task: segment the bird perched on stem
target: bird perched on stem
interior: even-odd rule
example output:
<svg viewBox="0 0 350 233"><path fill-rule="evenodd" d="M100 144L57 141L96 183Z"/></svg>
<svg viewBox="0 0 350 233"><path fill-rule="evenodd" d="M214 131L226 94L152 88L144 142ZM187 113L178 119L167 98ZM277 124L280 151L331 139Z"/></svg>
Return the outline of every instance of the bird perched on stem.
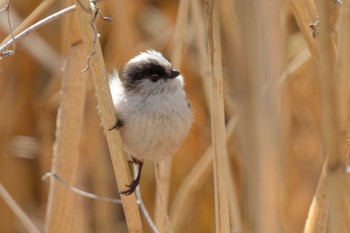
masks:
<svg viewBox="0 0 350 233"><path fill-rule="evenodd" d="M153 50L149 50L139 54L133 58L126 64L120 77L116 71L110 79L110 87L114 104L116 110L117 120L115 124L110 130L120 130L121 135L127 154L133 159L130 161L139 166L138 174L130 185L126 185L128 189L119 193L129 195L134 192L139 183L144 160L160 161L166 157L174 154L176 150L189 133L193 119L192 109L184 89L184 81L182 76L162 54Z"/></svg>

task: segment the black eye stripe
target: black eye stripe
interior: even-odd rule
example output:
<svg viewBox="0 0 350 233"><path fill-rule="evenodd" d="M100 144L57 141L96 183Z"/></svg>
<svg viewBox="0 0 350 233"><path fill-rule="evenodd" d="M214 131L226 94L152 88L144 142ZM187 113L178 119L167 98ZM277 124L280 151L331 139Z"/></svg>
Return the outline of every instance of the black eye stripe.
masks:
<svg viewBox="0 0 350 233"><path fill-rule="evenodd" d="M127 75L128 82L135 82L140 80L149 78L153 75L155 74L159 76L159 77L163 77L167 76L167 73L164 67L156 63L137 63L139 64L134 64L129 66L124 69L123 74L124 78Z"/></svg>
<svg viewBox="0 0 350 233"><path fill-rule="evenodd" d="M151 65L145 67L141 72L144 76L151 76L155 74L161 77L166 75L166 71L165 70L162 66L153 64L149 64Z"/></svg>

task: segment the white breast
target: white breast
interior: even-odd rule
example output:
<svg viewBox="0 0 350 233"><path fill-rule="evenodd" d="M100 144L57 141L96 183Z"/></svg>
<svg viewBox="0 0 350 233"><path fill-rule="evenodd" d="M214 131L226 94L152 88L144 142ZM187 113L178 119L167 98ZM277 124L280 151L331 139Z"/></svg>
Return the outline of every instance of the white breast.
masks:
<svg viewBox="0 0 350 233"><path fill-rule="evenodd" d="M170 92L164 92L161 94L145 96L139 95L125 96L124 100L120 102L116 108L125 124L121 129L121 133L127 153L136 158L143 160L153 160L157 161L161 160L166 156L171 156L185 138L190 130L193 119L192 115L192 111L188 104L186 95L182 87L181 82L179 88L174 89ZM182 76L177 80L172 80L182 82Z"/></svg>

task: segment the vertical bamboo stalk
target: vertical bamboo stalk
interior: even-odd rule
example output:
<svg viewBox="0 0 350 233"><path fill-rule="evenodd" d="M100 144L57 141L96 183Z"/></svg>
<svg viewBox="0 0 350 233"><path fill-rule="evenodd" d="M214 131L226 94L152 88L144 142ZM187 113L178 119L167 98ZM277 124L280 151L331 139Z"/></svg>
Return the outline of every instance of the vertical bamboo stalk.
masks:
<svg viewBox="0 0 350 233"><path fill-rule="evenodd" d="M216 232L230 232L229 211L227 177L229 175L228 171L228 167L225 133L225 120L223 86L223 75L222 71L221 48L220 26L219 22L217 1L208 1L206 3L206 10L208 34L209 50L212 79L212 86L210 100L210 104L212 139L214 154L213 166L214 168L214 184L215 202Z"/></svg>
<svg viewBox="0 0 350 233"><path fill-rule="evenodd" d="M80 7L78 7L78 13L87 56L90 55L94 51L96 52L89 58L89 69L93 82L97 99L103 126L104 129L108 129L114 125L116 120L115 115L115 110L113 105L106 71L99 41L93 29L94 14L90 14ZM131 178L130 173L126 159L124 155L123 147L119 132L115 130L110 131L105 130L108 145L119 190L125 189L125 185L131 183ZM127 224L129 232L143 232L139 211L136 201L135 194L129 196L125 195L121 196L122 201ZM85 6L90 6L90 1L86 0L82 1ZM89 9L91 7L85 7Z"/></svg>
<svg viewBox="0 0 350 233"><path fill-rule="evenodd" d="M80 73L79 67L84 58L81 52L82 46L73 46L68 61L68 66L63 78L61 101L60 107L57 119L56 142L54 148L54 153L52 163L52 173L57 173L66 181L71 184L75 184L79 155L79 148L86 90L87 76ZM50 187L47 211L46 228L46 232L54 233L57 232L70 232L71 227L74 217L74 208L75 194L60 184L53 178L50 183Z"/></svg>

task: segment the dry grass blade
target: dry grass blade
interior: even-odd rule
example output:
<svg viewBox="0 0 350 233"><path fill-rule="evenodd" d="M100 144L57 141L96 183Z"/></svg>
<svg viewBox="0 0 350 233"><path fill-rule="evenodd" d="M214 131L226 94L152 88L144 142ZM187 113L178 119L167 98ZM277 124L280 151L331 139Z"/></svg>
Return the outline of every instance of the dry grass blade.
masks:
<svg viewBox="0 0 350 233"><path fill-rule="evenodd" d="M216 232L229 232L230 230L228 199L228 187L227 183L228 169L225 133L224 99L223 96L223 79L221 55L221 48L220 27L218 15L217 1L206 1L206 11L208 32L209 52L212 75L212 87L210 100L212 139L214 154L214 184L215 200Z"/></svg>
<svg viewBox="0 0 350 233"><path fill-rule="evenodd" d="M93 82L97 99L103 126L104 129L109 129L114 125L116 120L115 115L115 110L113 105L106 71L99 41L95 40L96 36L96 31L93 30L92 24L94 21L94 15L88 13L79 7L78 13L87 56L90 56L89 62L89 69ZM122 142L118 131L114 130L110 131L106 130L106 136L108 145L119 190L125 189L125 185L131 183L131 177L127 162L124 154ZM139 211L136 201L135 195L122 195L121 197L127 224L129 232L143 232ZM82 3L86 6L90 4L89 0ZM90 57L92 51L96 53Z"/></svg>
<svg viewBox="0 0 350 233"><path fill-rule="evenodd" d="M11 209L13 212L25 227L28 231L30 233L40 233L39 229L34 225L34 224L24 212L18 205L15 201L7 191L4 186L0 183L0 195L5 202Z"/></svg>

